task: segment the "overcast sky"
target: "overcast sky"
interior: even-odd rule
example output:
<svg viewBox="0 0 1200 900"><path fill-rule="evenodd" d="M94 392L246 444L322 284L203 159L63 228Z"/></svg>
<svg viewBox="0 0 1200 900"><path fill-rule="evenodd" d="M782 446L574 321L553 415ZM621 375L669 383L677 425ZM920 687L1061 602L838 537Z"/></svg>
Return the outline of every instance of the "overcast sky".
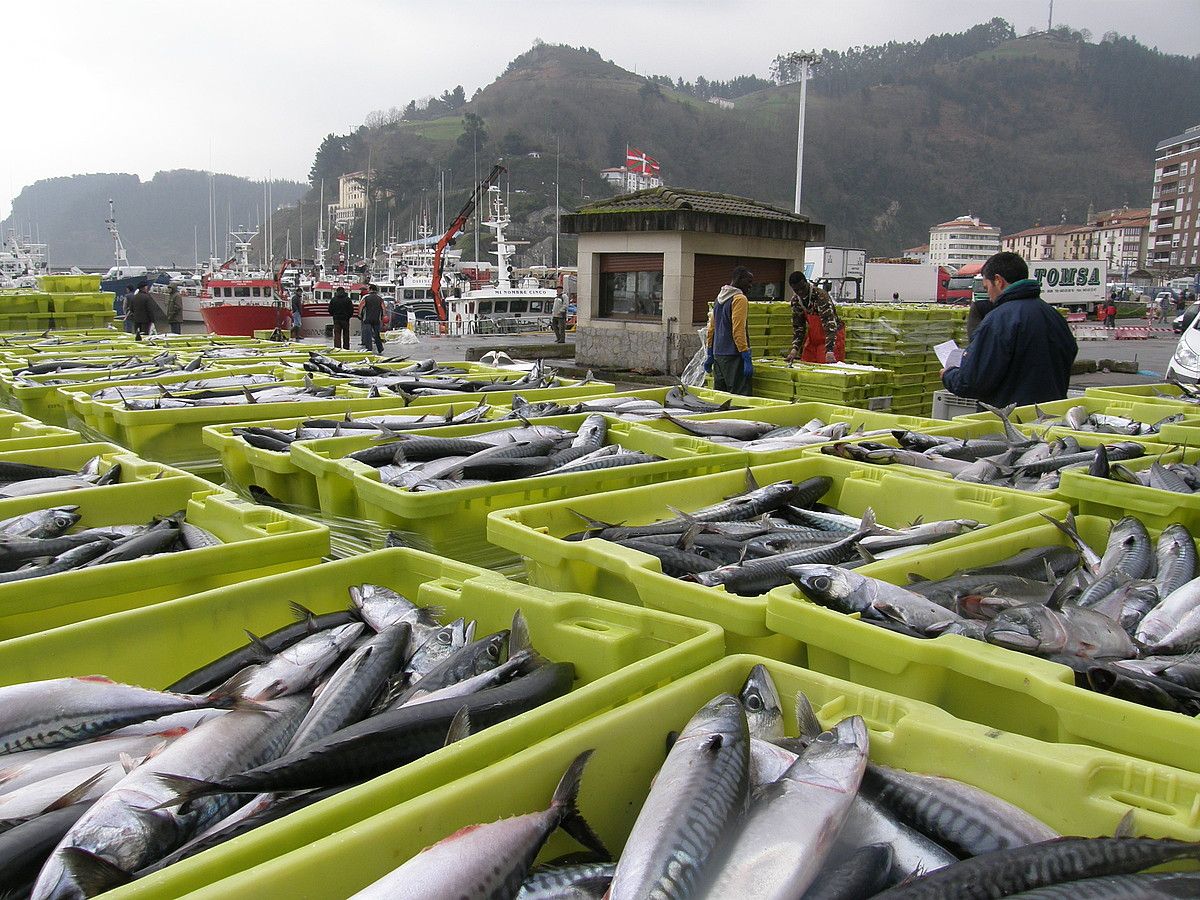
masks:
<svg viewBox="0 0 1200 900"><path fill-rule="evenodd" d="M6 124L0 136L0 219L21 187L42 178L92 172L133 172L147 179L160 169L208 169L262 179L266 174L303 180L323 135L353 129L373 110L389 108L463 84L468 95L490 82L535 40L590 46L623 67L642 73L719 79L745 73L766 76L771 59L783 51L921 39L933 33L956 31L1001 15L1020 32L1046 25L1049 0L746 0L456 0L450 3L403 0L40 0L4 5ZM1111 29L1170 53L1196 54L1200 25L1200 0L1055 0L1054 22L1092 30L1095 40Z"/></svg>

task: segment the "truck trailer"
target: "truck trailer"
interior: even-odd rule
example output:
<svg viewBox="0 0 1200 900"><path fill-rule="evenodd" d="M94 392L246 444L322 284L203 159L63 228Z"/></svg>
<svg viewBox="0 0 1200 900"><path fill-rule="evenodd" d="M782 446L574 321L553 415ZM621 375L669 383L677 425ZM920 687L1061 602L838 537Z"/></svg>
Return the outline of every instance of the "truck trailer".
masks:
<svg viewBox="0 0 1200 900"><path fill-rule="evenodd" d="M862 249L818 246L805 248L804 272L807 279L825 289L833 299L848 302L857 302L863 298L863 284L866 267L866 251Z"/></svg>
<svg viewBox="0 0 1200 900"><path fill-rule="evenodd" d="M1029 277L1041 281L1041 298L1052 305L1080 311L1091 312L1108 299L1107 272L1107 262L1086 260L1043 260L1029 263ZM973 283L974 296L987 297L980 273L983 264L974 263L960 267L950 282L951 288L961 288Z"/></svg>
<svg viewBox="0 0 1200 900"><path fill-rule="evenodd" d="M971 298L971 287L952 289L950 283L955 274L950 268L934 264L906 263L867 263L863 298L870 302L891 302L896 294L900 302L941 303L968 302Z"/></svg>

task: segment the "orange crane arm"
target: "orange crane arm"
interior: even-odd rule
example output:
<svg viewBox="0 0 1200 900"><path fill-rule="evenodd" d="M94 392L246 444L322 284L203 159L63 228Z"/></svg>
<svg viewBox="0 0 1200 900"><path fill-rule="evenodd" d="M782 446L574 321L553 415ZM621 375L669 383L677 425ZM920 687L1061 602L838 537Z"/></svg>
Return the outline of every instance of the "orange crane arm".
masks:
<svg viewBox="0 0 1200 900"><path fill-rule="evenodd" d="M448 315L440 281L442 273L444 252L454 239L463 229L478 205L479 200L506 170L502 165L496 163L488 175L474 189L466 204L449 226L436 245L433 257L432 284L436 313L439 320L446 321Z"/></svg>

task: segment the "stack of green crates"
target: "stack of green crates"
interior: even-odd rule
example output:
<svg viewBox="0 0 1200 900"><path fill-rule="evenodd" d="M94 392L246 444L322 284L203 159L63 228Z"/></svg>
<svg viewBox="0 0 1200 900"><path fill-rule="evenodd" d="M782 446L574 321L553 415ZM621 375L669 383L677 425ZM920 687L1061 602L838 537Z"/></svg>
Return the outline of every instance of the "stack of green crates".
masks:
<svg viewBox="0 0 1200 900"><path fill-rule="evenodd" d="M889 370L872 366L823 365L800 363L788 364L781 359L762 359L756 354L755 366L752 387L754 396L793 402L820 402L865 409L886 409L891 406L893 389L892 375Z"/></svg>
<svg viewBox="0 0 1200 900"><path fill-rule="evenodd" d="M104 328L114 322L113 293L99 291L100 275L39 275L37 289L8 289L0 291L0 331L19 331L42 332L49 330L74 330Z"/></svg>
<svg viewBox="0 0 1200 900"><path fill-rule="evenodd" d="M841 304L838 311L846 326L846 361L884 367L893 371L893 392L892 413L912 415L928 415L932 406L933 394L942 388L940 380L941 364L932 348L950 339L964 346L967 308L933 304Z"/></svg>
<svg viewBox="0 0 1200 900"><path fill-rule="evenodd" d="M44 331L48 326L43 312L50 301L50 295L42 291L18 288L0 290L0 331Z"/></svg>

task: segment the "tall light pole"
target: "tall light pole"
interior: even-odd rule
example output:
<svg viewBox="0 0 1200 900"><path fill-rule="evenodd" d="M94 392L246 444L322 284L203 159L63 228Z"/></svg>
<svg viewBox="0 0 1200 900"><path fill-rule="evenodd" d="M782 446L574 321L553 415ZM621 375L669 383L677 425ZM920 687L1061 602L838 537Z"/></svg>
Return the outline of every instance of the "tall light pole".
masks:
<svg viewBox="0 0 1200 900"><path fill-rule="evenodd" d="M796 178L796 185L794 211L799 214L801 210L802 180L806 97L806 84L813 74L813 68L821 62L820 57L815 53L792 54L792 60L799 68L800 83L801 87L798 126Z"/></svg>

